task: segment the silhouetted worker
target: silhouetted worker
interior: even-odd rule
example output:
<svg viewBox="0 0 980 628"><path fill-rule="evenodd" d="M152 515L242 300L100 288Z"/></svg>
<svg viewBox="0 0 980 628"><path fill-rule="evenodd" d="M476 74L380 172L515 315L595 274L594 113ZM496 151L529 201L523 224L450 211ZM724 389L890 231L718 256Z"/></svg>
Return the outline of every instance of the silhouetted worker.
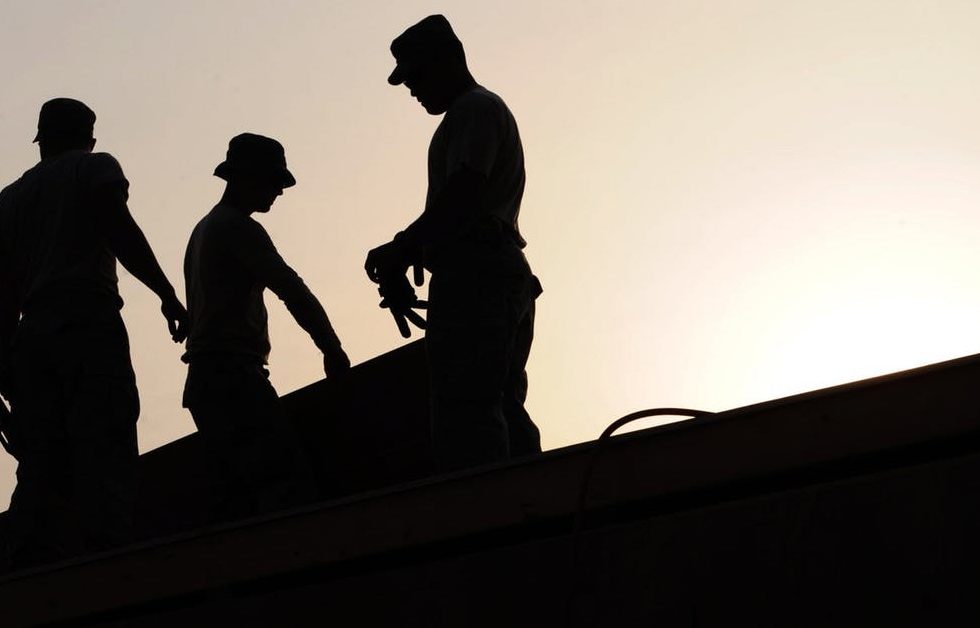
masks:
<svg viewBox="0 0 980 628"><path fill-rule="evenodd" d="M213 173L227 182L221 201L196 225L187 247L184 270L191 325L184 361L190 364L183 398L207 447L219 477L225 484L216 516L225 518L287 507L316 497L314 483L302 446L280 404L265 367L271 350L263 293L267 287L282 300L299 325L308 332L323 355L323 367L327 377L336 377L350 368L350 363L322 306L295 271L283 260L264 228L250 214L269 212L275 199L296 182L286 165L284 150L279 141L246 132L230 140L226 159Z"/></svg>
<svg viewBox="0 0 980 628"><path fill-rule="evenodd" d="M526 364L532 340L535 300L542 290L522 251L526 244L518 228L518 216L525 183L523 151L515 119L499 96L478 85L468 70L462 46L445 17L434 14L412 26L390 44L397 65L387 80L393 85L404 84L430 115L446 114L431 139L428 155L428 191L423 214L390 242L370 251L364 266L370 278L381 285L382 307L389 307L404 336L408 336L406 318L417 324L424 322L413 310L421 305L406 277L407 268L422 262L431 272L426 340L431 380L433 440L438 464L444 469L464 467L540 451L540 433L524 409L527 390ZM421 274L416 267L416 284L421 284Z"/></svg>
<svg viewBox="0 0 980 628"><path fill-rule="evenodd" d="M127 206L128 183L117 160L107 153L93 153L95 112L77 100L61 98L45 102L40 111L37 136L42 160L0 193L0 363L3 367L2 391L13 407L5 429L18 462L18 483L9 509L8 548L13 564L27 564L108 547L126 540L130 531L138 455L136 432L139 403L117 283L116 261L160 297L162 312L174 341L183 341L187 314Z"/></svg>

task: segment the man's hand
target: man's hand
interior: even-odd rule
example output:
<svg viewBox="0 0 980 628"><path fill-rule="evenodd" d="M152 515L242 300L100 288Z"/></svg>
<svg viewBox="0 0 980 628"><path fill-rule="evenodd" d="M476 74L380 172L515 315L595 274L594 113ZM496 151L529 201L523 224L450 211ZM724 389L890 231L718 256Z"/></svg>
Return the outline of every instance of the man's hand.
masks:
<svg viewBox="0 0 980 628"><path fill-rule="evenodd" d="M339 344L324 353L323 360L324 374L331 379L339 377L343 375L350 370L351 364L349 358Z"/></svg>
<svg viewBox="0 0 980 628"><path fill-rule="evenodd" d="M382 298L379 307L389 309L403 338L409 338L411 334L409 322L420 329L426 329L426 320L414 310L427 309L427 302L419 300L403 271L401 275L383 276L380 281L379 292Z"/></svg>
<svg viewBox="0 0 980 628"><path fill-rule="evenodd" d="M180 343L186 340L189 320L187 310L175 295L171 295L162 299L161 311L168 324L168 328L175 343Z"/></svg>
<svg viewBox="0 0 980 628"><path fill-rule="evenodd" d="M404 247L398 242L394 240L371 250L367 255L364 267L369 279L375 283L381 283L383 277L404 274L411 263Z"/></svg>

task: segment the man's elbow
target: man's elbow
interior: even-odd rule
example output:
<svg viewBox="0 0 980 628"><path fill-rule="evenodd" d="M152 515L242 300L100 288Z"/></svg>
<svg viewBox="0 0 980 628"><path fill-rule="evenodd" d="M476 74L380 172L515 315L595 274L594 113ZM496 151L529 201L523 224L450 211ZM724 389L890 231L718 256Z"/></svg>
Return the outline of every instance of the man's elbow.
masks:
<svg viewBox="0 0 980 628"><path fill-rule="evenodd" d="M110 242L114 241L125 240L137 226L128 208L126 193L112 186L106 186L93 195L91 206L97 221L102 227Z"/></svg>

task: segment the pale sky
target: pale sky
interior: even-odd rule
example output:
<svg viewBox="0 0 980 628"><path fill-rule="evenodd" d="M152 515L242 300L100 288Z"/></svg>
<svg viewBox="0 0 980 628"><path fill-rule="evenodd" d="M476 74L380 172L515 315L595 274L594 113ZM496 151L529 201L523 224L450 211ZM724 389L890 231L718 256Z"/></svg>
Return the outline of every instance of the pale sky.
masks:
<svg viewBox="0 0 980 628"><path fill-rule="evenodd" d="M97 112L98 148L117 156L131 182L131 209L181 294L181 261L188 234L221 193L222 182L211 175L232 135L250 130L280 139L298 181L261 220L285 256L322 300L355 363L404 343L362 271L363 255L418 215L425 197L425 151L436 124L403 89L388 86L390 39L428 13L445 13L461 38L476 79L505 99L519 123L526 151L528 180L521 218L532 266L544 285L530 365L530 409L548 449L592 439L613 419L642 407L675 406L720 410L980 352L980 116L980 2L947 0L515 1L480 2L167 0L0 0L0 182L7 185L38 160L33 139L40 103L57 95L82 99ZM151 292L124 275L121 286L143 408L139 426L142 451L158 447L194 429L179 399L185 372ZM322 377L319 353L271 294L272 380L282 395ZM0 507L5 506L14 481L14 462L0 454Z"/></svg>

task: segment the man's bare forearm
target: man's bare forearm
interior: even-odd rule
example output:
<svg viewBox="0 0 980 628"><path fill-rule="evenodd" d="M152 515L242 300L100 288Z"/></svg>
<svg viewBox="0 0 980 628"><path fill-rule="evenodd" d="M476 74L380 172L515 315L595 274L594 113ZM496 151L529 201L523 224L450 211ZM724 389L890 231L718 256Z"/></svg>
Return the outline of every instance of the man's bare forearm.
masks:
<svg viewBox="0 0 980 628"><path fill-rule="evenodd" d="M485 185L485 177L473 171L464 169L454 174L432 204L395 239L408 249L412 250L424 247L437 247L459 236L479 216L479 207Z"/></svg>
<svg viewBox="0 0 980 628"><path fill-rule="evenodd" d="M299 302L294 300L286 302L287 308L297 322L310 336L319 350L324 354L337 349L341 346L340 340L330 322L325 310L316 298L311 293L309 298Z"/></svg>
<svg viewBox="0 0 980 628"><path fill-rule="evenodd" d="M125 195L113 190L108 190L96 200L102 210L101 214L105 225L111 251L126 270L163 300L176 297L174 288L160 266L143 232L133 218L126 204Z"/></svg>
<svg viewBox="0 0 980 628"><path fill-rule="evenodd" d="M121 264L137 279L163 300L175 296L175 290L163 271L142 231L131 218L131 227L117 237L112 245L114 253Z"/></svg>
<svg viewBox="0 0 980 628"><path fill-rule="evenodd" d="M323 306L306 285L302 278L277 255L274 259L278 261L263 270L262 277L268 288L281 299L298 325L308 333L320 351L326 353L340 348L340 340L334 330Z"/></svg>

